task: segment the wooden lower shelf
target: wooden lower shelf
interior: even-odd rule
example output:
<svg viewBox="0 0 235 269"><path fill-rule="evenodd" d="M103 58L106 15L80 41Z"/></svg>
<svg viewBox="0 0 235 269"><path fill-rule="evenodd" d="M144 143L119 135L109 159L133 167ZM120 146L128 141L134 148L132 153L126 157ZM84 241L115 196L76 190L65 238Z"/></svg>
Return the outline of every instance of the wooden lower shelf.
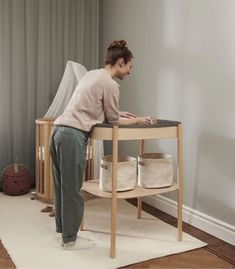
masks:
<svg viewBox="0 0 235 269"><path fill-rule="evenodd" d="M178 185L175 181L170 187L160 188L149 189L141 187L137 187L134 189L129 191L117 192L117 198L120 199L125 199L139 197L144 197L149 196L156 195L173 191L178 190ZM99 185L99 180L88 180L90 181L85 181L83 184L82 190L83 190L91 194L99 197L108 198L112 198L112 192L107 192L100 190Z"/></svg>

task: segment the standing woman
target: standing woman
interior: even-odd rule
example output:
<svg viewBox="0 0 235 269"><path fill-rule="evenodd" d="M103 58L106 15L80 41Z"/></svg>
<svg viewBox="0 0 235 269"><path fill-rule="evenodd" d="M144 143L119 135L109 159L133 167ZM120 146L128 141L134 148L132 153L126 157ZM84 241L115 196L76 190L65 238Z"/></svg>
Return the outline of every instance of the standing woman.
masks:
<svg viewBox="0 0 235 269"><path fill-rule="evenodd" d="M133 64L133 56L124 40L113 41L108 48L104 68L87 72L80 81L72 96L70 101L63 114L56 119L50 140L50 148L53 166L55 210L56 214L55 218L56 222L56 232L62 234L62 245L66 250L87 249L91 248L95 244L89 239L77 236L83 215L84 207L84 201L81 192L86 159L86 151L88 135L94 125L106 121L107 123L123 125L136 124L150 124L152 120L148 117L137 117L130 112L119 112L119 85L113 78L124 79L125 76L130 74L131 68Z"/></svg>

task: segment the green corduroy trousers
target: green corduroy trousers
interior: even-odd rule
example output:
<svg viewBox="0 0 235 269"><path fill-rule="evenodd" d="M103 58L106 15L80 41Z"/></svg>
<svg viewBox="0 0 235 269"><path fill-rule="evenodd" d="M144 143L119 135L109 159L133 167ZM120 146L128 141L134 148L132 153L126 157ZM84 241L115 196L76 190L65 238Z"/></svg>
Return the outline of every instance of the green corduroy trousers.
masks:
<svg viewBox="0 0 235 269"><path fill-rule="evenodd" d="M62 238L64 243L75 241L77 237L77 233L82 220L84 209L84 202L81 190L86 161L87 135L85 132L77 129L64 126L55 126L52 131L50 139L50 150L52 162L54 185L54 194L55 214L56 230L58 233L62 233Z"/></svg>

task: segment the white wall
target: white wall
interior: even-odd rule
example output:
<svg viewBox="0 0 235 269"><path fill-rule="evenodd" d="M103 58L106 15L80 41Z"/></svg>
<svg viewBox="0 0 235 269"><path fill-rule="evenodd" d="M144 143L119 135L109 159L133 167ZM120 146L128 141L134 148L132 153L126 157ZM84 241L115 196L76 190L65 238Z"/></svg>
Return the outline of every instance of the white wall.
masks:
<svg viewBox="0 0 235 269"><path fill-rule="evenodd" d="M141 115L155 115L159 118L183 121L183 201L185 205L235 226L235 83L235 1L229 0L102 0L102 15L103 57L107 46L113 39L126 39L135 57L135 64L131 75L121 83L121 109L128 110ZM154 145L157 150L162 150L175 154L175 141L148 142L146 150L151 151ZM121 148L122 152L130 154L138 154L137 143L124 143ZM173 195L166 196L175 199Z"/></svg>

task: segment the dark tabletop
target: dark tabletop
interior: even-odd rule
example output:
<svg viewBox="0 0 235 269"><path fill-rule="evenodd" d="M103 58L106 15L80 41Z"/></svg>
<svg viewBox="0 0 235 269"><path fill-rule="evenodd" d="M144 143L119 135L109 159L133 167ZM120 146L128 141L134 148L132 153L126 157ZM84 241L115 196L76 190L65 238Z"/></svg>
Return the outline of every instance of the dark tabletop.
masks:
<svg viewBox="0 0 235 269"><path fill-rule="evenodd" d="M182 122L177 121L165 120L158 119L156 124L143 124L125 125L118 125L119 128L153 128L170 127L177 126ZM98 124L93 127L110 128L111 128L115 125L113 124L108 124L104 123L102 124Z"/></svg>

